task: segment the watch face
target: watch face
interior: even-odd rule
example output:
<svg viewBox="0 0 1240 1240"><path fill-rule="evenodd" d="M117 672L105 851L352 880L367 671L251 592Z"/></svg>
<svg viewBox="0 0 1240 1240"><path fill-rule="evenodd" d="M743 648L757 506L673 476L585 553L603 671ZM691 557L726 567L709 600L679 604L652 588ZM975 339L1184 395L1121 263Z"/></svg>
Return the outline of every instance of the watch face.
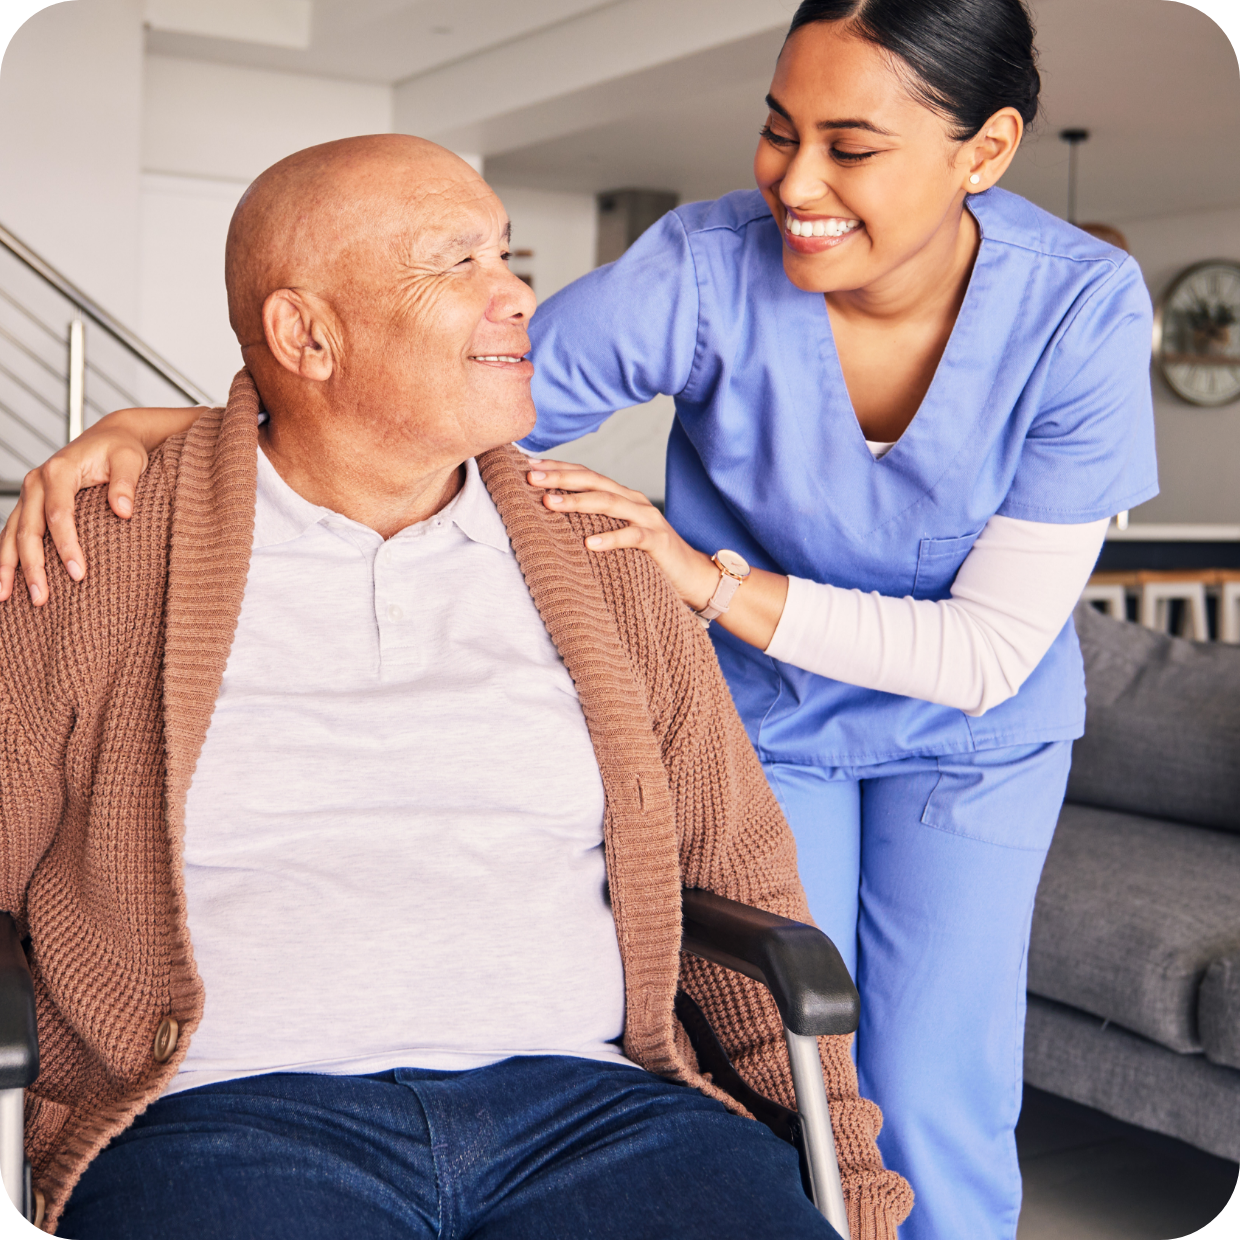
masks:
<svg viewBox="0 0 1240 1240"><path fill-rule="evenodd" d="M1240 399L1240 264L1222 260L1202 263L1187 269L1173 282L1161 302L1155 320L1154 355L1166 382L1181 399L1202 406L1220 406Z"/></svg>
<svg viewBox="0 0 1240 1240"><path fill-rule="evenodd" d="M715 557L716 562L731 575L738 578L743 578L749 575L751 569L747 561L737 553L731 550L723 549L718 552Z"/></svg>

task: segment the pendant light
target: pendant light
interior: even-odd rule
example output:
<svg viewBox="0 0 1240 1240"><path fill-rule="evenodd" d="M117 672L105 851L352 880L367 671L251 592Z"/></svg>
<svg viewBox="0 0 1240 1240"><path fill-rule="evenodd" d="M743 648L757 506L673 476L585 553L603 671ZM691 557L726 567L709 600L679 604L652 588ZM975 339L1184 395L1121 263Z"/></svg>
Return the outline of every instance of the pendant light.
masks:
<svg viewBox="0 0 1240 1240"><path fill-rule="evenodd" d="M1069 159L1067 221L1096 238L1124 250L1129 250L1127 239L1121 231L1112 225L1096 222L1078 223L1077 218L1078 155L1080 146L1090 138L1090 130L1083 128L1066 128L1059 132L1059 139L1069 145Z"/></svg>

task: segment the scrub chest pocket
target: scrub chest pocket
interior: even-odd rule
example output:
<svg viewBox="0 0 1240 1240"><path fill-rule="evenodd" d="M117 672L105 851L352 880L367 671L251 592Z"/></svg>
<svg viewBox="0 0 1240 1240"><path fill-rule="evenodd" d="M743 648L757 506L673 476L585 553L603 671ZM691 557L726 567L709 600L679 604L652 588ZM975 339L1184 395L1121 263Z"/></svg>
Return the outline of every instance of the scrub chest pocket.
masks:
<svg viewBox="0 0 1240 1240"><path fill-rule="evenodd" d="M972 533L952 538L921 538L919 545L917 565L912 594L915 599L929 599L946 597L958 571L982 531L980 529Z"/></svg>

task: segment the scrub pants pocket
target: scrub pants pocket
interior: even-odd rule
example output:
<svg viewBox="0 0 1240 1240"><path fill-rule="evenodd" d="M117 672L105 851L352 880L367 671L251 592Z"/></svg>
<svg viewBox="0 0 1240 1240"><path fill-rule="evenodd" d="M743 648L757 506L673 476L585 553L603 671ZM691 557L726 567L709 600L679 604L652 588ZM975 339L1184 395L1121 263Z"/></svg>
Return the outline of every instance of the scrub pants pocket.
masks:
<svg viewBox="0 0 1240 1240"><path fill-rule="evenodd" d="M923 825L989 844L1047 852L1064 796L1070 759L1070 744L1058 743L977 752L938 758L939 776L920 816Z"/></svg>

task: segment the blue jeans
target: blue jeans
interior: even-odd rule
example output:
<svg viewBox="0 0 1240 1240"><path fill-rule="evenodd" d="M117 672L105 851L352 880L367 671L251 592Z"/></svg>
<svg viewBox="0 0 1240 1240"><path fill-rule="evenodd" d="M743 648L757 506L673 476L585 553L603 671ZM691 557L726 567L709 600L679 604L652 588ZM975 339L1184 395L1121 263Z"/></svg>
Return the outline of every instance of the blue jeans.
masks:
<svg viewBox="0 0 1240 1240"><path fill-rule="evenodd" d="M855 770L768 763L766 772L796 836L799 870L816 923L834 940L857 982L863 1009L855 1050L862 1094L879 1103L885 1119L879 1142L885 1164L910 1180L917 1202L899 1234L905 1240L1014 1240L1020 1207L1021 1183L1013 1134L1021 1103L1026 961L1034 897L1066 787L1072 745L1057 743L934 758L913 758Z"/></svg>
<svg viewBox="0 0 1240 1240"><path fill-rule="evenodd" d="M204 1240L499 1240L669 1240L672 1236L714 1240L840 1240L803 1194L795 1151L755 1121L740 1118L696 1091L626 1065L559 1056L515 1057L484 1068L458 1072L400 1069L367 1077L276 1073L204 1086L158 1100L88 1166L69 1202L57 1233L72 1240L165 1240L171 1235Z"/></svg>

